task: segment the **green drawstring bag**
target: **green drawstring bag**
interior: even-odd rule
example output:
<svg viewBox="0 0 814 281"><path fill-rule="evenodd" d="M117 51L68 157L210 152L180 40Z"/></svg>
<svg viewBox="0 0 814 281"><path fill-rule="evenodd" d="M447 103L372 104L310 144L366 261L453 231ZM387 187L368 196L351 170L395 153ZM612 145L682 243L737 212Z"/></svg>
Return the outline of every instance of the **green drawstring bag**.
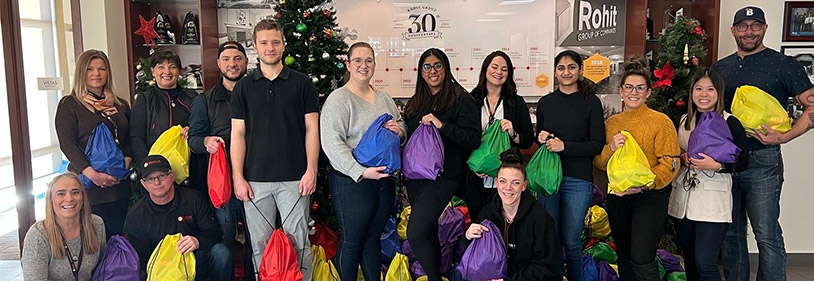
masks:
<svg viewBox="0 0 814 281"><path fill-rule="evenodd" d="M558 190L562 180L562 168L560 158L558 154L550 151L544 147L541 146L532 157L526 168L527 176L530 188L546 197L548 197L556 193Z"/></svg>
<svg viewBox="0 0 814 281"><path fill-rule="evenodd" d="M674 272L667 275L667 281L687 281L685 272Z"/></svg>
<svg viewBox="0 0 814 281"><path fill-rule="evenodd" d="M502 131L500 125L500 119L497 119L488 127L482 138L480 147L472 152L467 162L468 166L473 172L495 177L501 164L500 158L500 154L510 148L509 137L508 132Z"/></svg>
<svg viewBox="0 0 814 281"><path fill-rule="evenodd" d="M585 250L583 254L589 256L593 257L597 261L605 261L610 264L616 264L617 260L617 254L610 246L603 242L598 242L595 244L586 250Z"/></svg>

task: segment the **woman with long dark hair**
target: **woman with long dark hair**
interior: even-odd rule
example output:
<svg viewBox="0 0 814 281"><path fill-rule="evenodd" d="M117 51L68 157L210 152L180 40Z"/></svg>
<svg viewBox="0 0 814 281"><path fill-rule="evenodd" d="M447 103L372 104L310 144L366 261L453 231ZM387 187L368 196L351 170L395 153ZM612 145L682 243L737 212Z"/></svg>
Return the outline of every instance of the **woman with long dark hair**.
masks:
<svg viewBox="0 0 814 281"><path fill-rule="evenodd" d="M540 149L546 149L560 155L563 177L558 191L549 197L538 196L538 200L553 217L562 246L557 252L557 257L565 257L566 273L568 280L579 280L582 272L582 243L580 237L584 227L584 218L592 198L592 158L600 153L604 144L605 130L604 117L601 102L595 94L595 87L582 76L583 66L582 57L574 51L566 50L558 54L554 59L555 73L559 86L555 91L539 99L536 112L537 120L537 139L541 145Z"/></svg>
<svg viewBox="0 0 814 281"><path fill-rule="evenodd" d="M485 58L482 65L477 86L471 92L480 111L480 127L484 132L493 122L500 120L501 130L508 132L510 136L510 146L522 149L530 148L534 140L534 133L529 113L524 99L517 94L517 88L514 79L514 71L512 62L509 56L501 51L494 51ZM465 199L471 217L476 217L482 207L493 199L497 192L495 178L480 174L471 173L467 180L467 186Z"/></svg>
<svg viewBox="0 0 814 281"><path fill-rule="evenodd" d="M667 217L667 208L670 195L671 182L676 176L681 165L679 157L680 151L676 130L671 120L664 114L648 108L645 102L651 93L651 80L648 65L643 58L637 56L624 65L624 72L619 91L624 103L624 109L622 113L610 117L606 123L606 144L594 160L595 167L605 170L612 154L625 144L627 139L620 131L628 131L639 145L649 164L651 172L656 175L654 181L648 185L630 188L621 193L610 193L607 197L607 211L611 230L617 247L618 267L621 280L660 280L656 252L659 240L664 231Z"/></svg>
<svg viewBox="0 0 814 281"><path fill-rule="evenodd" d="M94 213L103 217L108 237L122 232L131 193L130 180L115 177L93 168L84 152L88 141L100 122L108 128L118 147L123 153L126 169L133 160L133 152L130 139L130 109L125 100L116 96L109 60L103 51L95 50L87 50L80 55L76 62L76 69L71 93L61 99L58 105L55 118L55 127L61 150L69 161L68 170L74 173L83 175L90 180L92 186L87 186L87 197Z"/></svg>
<svg viewBox="0 0 814 281"><path fill-rule="evenodd" d="M444 52L434 47L425 51L419 59L415 93L406 105L405 112L408 134L411 135L421 124L433 126L439 130L444 147L444 157L443 172L434 180L410 180L406 182L408 196L412 210L407 229L408 239L418 261L426 272L429 281L441 281L441 262L440 243L438 237L438 218L461 184L468 169L466 162L471 152L479 146L481 135L476 107L472 98L454 79L450 70L449 60Z"/></svg>

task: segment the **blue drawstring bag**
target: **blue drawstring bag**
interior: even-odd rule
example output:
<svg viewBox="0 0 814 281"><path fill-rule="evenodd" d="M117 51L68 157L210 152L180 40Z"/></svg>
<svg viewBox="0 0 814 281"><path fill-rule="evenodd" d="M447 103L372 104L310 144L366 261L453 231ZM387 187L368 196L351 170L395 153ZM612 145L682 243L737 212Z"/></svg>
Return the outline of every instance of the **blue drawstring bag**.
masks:
<svg viewBox="0 0 814 281"><path fill-rule="evenodd" d="M399 151L400 143L400 139L398 135L383 126L394 117L385 112L373 122L360 140L353 152L354 158L362 165L366 167L374 167L387 166L383 173L393 173L401 168L401 159Z"/></svg>
<svg viewBox="0 0 814 281"><path fill-rule="evenodd" d="M123 179L127 177L130 171L125 168L124 156L122 151L117 146L112 134L107 126L101 121L92 132L87 142L84 152L92 168L98 172L107 174L118 179ZM85 187L89 188L96 185L91 180L84 175L80 173L80 178Z"/></svg>
<svg viewBox="0 0 814 281"><path fill-rule="evenodd" d="M583 256L583 264L581 277L581 281L599 281L598 269L595 261L592 257L588 256Z"/></svg>
<svg viewBox="0 0 814 281"><path fill-rule="evenodd" d="M397 253L401 252L401 244L398 239L396 228L395 218L390 217L388 221L385 226L380 238L381 242L381 254L382 262L385 263L392 261L396 254Z"/></svg>

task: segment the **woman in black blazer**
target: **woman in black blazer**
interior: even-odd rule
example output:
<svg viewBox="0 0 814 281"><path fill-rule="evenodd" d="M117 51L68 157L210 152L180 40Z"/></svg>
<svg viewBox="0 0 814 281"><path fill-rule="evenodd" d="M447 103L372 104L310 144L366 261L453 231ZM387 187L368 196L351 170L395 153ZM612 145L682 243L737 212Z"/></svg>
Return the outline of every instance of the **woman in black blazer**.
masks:
<svg viewBox="0 0 814 281"><path fill-rule="evenodd" d="M494 122L500 121L501 130L509 132L511 146L523 149L531 147L534 140L534 130L524 98L517 94L517 88L514 79L514 70L511 60L507 54L501 51L494 51L485 58L482 65L477 86L471 91L479 110L482 133ZM496 186L494 178L484 175L470 172L467 181L466 193L461 197L466 201L471 217L476 218L479 212L487 202L491 202L496 193Z"/></svg>

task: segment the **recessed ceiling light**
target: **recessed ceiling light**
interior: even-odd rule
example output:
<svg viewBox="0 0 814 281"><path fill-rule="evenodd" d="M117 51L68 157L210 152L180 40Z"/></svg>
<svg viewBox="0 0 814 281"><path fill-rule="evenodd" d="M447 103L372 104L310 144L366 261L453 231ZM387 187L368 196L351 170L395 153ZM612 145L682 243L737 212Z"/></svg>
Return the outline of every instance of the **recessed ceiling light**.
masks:
<svg viewBox="0 0 814 281"><path fill-rule="evenodd" d="M504 5L518 5L531 3L535 1L536 0L504 0L499 3L499 5L503 6Z"/></svg>
<svg viewBox="0 0 814 281"><path fill-rule="evenodd" d="M485 14L488 16L507 16L514 15L518 12L490 12Z"/></svg>

